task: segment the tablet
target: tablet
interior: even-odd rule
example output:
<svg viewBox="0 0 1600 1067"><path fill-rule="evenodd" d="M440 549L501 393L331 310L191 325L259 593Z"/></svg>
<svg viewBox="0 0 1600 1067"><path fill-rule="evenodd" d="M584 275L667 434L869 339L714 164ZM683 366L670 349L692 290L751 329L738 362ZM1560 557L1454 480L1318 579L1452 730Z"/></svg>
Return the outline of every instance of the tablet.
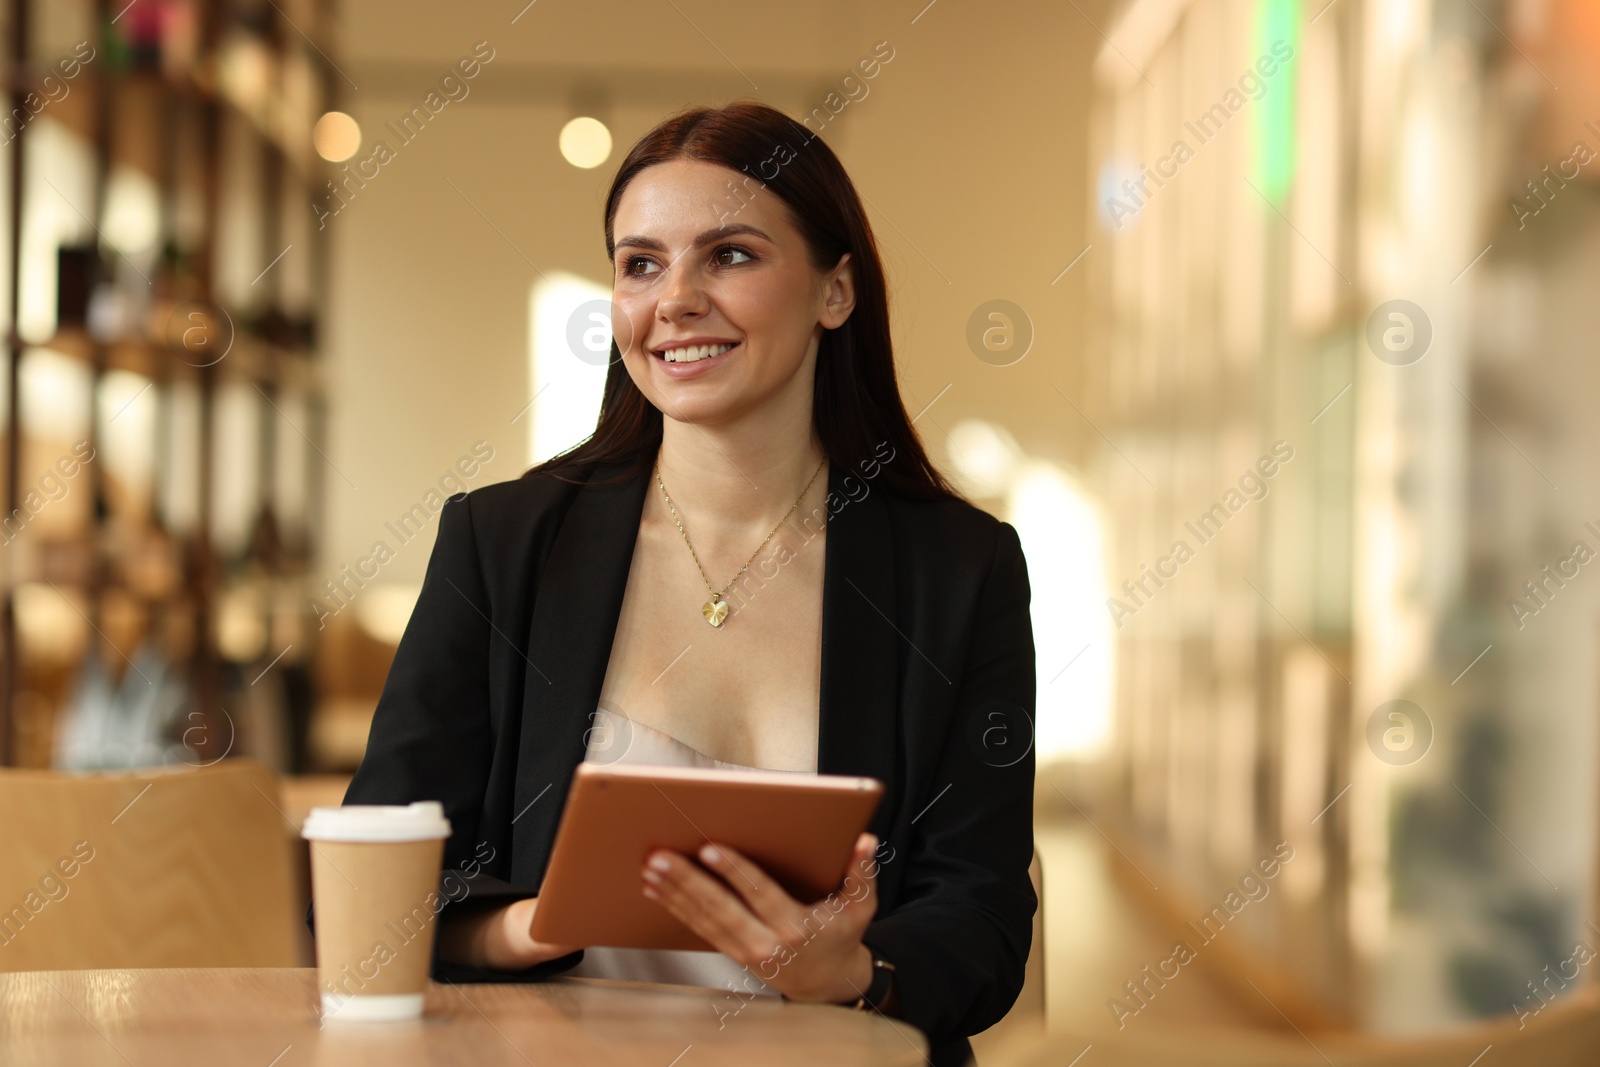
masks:
<svg viewBox="0 0 1600 1067"><path fill-rule="evenodd" d="M566 945L713 951L711 946L672 916L659 901L643 897L641 873L647 856L656 848L669 848L692 859L706 842L725 844L753 861L798 900L811 904L842 886L858 835L865 831L882 797L883 785L873 778L776 771L580 763L576 769L531 926L534 940Z"/></svg>

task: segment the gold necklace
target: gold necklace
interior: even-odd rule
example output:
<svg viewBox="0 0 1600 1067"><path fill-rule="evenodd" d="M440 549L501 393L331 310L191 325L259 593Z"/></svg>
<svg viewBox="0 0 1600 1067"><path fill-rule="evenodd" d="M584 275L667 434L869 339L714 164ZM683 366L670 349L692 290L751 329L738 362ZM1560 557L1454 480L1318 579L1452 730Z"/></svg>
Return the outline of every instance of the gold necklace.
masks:
<svg viewBox="0 0 1600 1067"><path fill-rule="evenodd" d="M797 509L826 464L826 455L789 511L767 536L736 574L720 591L714 589L696 553L659 474L659 461L655 467L655 478L679 532L689 549L711 594L711 599L702 605L702 614L711 626L719 627L727 617L729 609L726 601L722 599L727 590L744 572L769 541Z"/></svg>

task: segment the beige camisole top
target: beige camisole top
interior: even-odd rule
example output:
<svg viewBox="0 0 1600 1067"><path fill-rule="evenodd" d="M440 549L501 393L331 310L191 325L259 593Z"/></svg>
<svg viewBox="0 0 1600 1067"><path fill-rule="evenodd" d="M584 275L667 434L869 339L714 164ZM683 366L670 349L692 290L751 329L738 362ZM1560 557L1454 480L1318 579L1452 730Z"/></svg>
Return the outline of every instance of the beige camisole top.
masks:
<svg viewBox="0 0 1600 1067"><path fill-rule="evenodd" d="M563 974L574 976L686 985L777 996L753 971L718 952L588 947L579 965ZM635 721L601 701L586 737L585 762L616 764L700 767L745 770L754 768L713 758L668 734Z"/></svg>

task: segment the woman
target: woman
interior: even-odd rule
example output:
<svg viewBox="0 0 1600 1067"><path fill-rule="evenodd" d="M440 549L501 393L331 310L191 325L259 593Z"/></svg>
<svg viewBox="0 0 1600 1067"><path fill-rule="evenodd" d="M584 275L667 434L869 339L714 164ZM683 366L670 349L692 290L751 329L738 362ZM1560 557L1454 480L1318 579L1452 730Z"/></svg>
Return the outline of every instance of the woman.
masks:
<svg viewBox="0 0 1600 1067"><path fill-rule="evenodd" d="M929 463L897 392L882 266L856 192L832 151L792 120L760 104L676 114L645 136L622 163L607 200L604 228L614 276L612 355L598 427L587 441L510 482L483 487L447 502L420 596L378 703L368 747L345 803L442 799L455 832L446 847L436 975L457 980L523 980L563 973L685 982L879 1010L922 1028L939 1066L968 1061L968 1036L999 1021L1018 995L1030 946L1034 669L1027 572L1015 530L958 497ZM810 913L741 855L657 853L641 871L641 888L717 948L717 953L660 953L539 944L528 931L572 771L583 759L870 775L886 783L885 798L851 865L866 888L805 942L795 919Z"/></svg>

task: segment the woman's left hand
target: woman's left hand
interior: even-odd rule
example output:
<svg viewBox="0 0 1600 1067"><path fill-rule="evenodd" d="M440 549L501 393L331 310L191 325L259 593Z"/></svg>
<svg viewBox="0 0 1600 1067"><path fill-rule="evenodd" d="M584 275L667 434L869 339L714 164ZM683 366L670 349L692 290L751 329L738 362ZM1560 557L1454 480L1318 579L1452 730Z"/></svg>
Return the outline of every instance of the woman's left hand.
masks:
<svg viewBox="0 0 1600 1067"><path fill-rule="evenodd" d="M724 846L707 844L697 856L714 877L678 853L662 849L650 854L642 873L644 895L654 899L718 951L746 967L769 986L795 1001L845 1003L861 997L872 980L872 955L860 938L877 911L875 835L863 834L858 837L845 881L833 894L811 905L798 902L750 859Z"/></svg>

